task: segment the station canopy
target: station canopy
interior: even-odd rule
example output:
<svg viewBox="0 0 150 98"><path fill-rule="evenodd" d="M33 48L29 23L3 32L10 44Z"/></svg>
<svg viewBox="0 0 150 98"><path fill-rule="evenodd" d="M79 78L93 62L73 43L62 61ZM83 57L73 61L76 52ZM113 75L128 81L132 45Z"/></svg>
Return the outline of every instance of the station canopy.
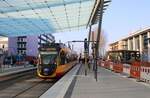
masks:
<svg viewBox="0 0 150 98"><path fill-rule="evenodd" d="M52 33L61 32L78 30L86 26L90 17L92 10L96 1L97 0L0 0L0 35L3 36L14 36L31 35L47 33Z"/></svg>

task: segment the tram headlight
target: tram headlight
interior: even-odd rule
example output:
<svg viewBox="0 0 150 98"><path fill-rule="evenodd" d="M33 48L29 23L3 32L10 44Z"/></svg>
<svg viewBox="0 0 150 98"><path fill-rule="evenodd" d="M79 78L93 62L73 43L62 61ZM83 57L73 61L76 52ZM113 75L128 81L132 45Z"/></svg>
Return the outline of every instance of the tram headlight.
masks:
<svg viewBox="0 0 150 98"><path fill-rule="evenodd" d="M44 68L43 70L45 75L48 75L50 71L50 69L48 68Z"/></svg>

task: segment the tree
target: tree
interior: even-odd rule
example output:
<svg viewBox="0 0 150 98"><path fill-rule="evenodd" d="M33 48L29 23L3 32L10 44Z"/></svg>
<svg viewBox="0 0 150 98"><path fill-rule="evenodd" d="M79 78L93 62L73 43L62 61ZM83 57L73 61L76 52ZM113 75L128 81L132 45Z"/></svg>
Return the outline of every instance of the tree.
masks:
<svg viewBox="0 0 150 98"><path fill-rule="evenodd" d="M100 56L104 56L105 54L106 47L107 37L105 32L103 31L102 31L100 36L99 49ZM91 41L96 41L97 39L98 28L97 28L95 29L91 32L90 42Z"/></svg>

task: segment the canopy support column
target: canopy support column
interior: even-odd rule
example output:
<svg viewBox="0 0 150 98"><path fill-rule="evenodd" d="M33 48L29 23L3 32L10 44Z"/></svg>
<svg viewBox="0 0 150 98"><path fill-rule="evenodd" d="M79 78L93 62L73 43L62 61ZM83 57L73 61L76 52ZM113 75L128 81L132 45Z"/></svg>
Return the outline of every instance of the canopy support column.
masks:
<svg viewBox="0 0 150 98"><path fill-rule="evenodd" d="M103 12L103 8L104 0L101 0L100 7L100 17L98 25L98 31L96 43L96 63L95 76L96 82L97 80L97 68L98 64L97 66L98 60L97 62L99 55L99 48L100 40L101 30L102 22Z"/></svg>

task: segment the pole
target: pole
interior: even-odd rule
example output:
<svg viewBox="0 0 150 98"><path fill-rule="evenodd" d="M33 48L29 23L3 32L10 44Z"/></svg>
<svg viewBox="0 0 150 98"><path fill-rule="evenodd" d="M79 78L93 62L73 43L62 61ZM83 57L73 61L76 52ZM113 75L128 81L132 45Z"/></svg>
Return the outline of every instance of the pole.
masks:
<svg viewBox="0 0 150 98"><path fill-rule="evenodd" d="M85 77L87 74L87 62L88 50L88 43L86 37L84 40L84 53L85 65Z"/></svg>
<svg viewBox="0 0 150 98"><path fill-rule="evenodd" d="M89 31L88 42L88 55L89 53L89 48L91 35L91 26L92 28L91 24L89 27Z"/></svg>
<svg viewBox="0 0 150 98"><path fill-rule="evenodd" d="M74 50L74 45L72 43L72 50Z"/></svg>
<svg viewBox="0 0 150 98"><path fill-rule="evenodd" d="M85 63L85 77L87 74L87 51L84 51Z"/></svg>
<svg viewBox="0 0 150 98"><path fill-rule="evenodd" d="M100 40L101 30L102 22L103 10L103 6L104 0L101 0L100 11L100 17L98 25L98 32L97 36L96 49L96 65L95 76L96 82L97 80L97 61L99 54L99 46Z"/></svg>

